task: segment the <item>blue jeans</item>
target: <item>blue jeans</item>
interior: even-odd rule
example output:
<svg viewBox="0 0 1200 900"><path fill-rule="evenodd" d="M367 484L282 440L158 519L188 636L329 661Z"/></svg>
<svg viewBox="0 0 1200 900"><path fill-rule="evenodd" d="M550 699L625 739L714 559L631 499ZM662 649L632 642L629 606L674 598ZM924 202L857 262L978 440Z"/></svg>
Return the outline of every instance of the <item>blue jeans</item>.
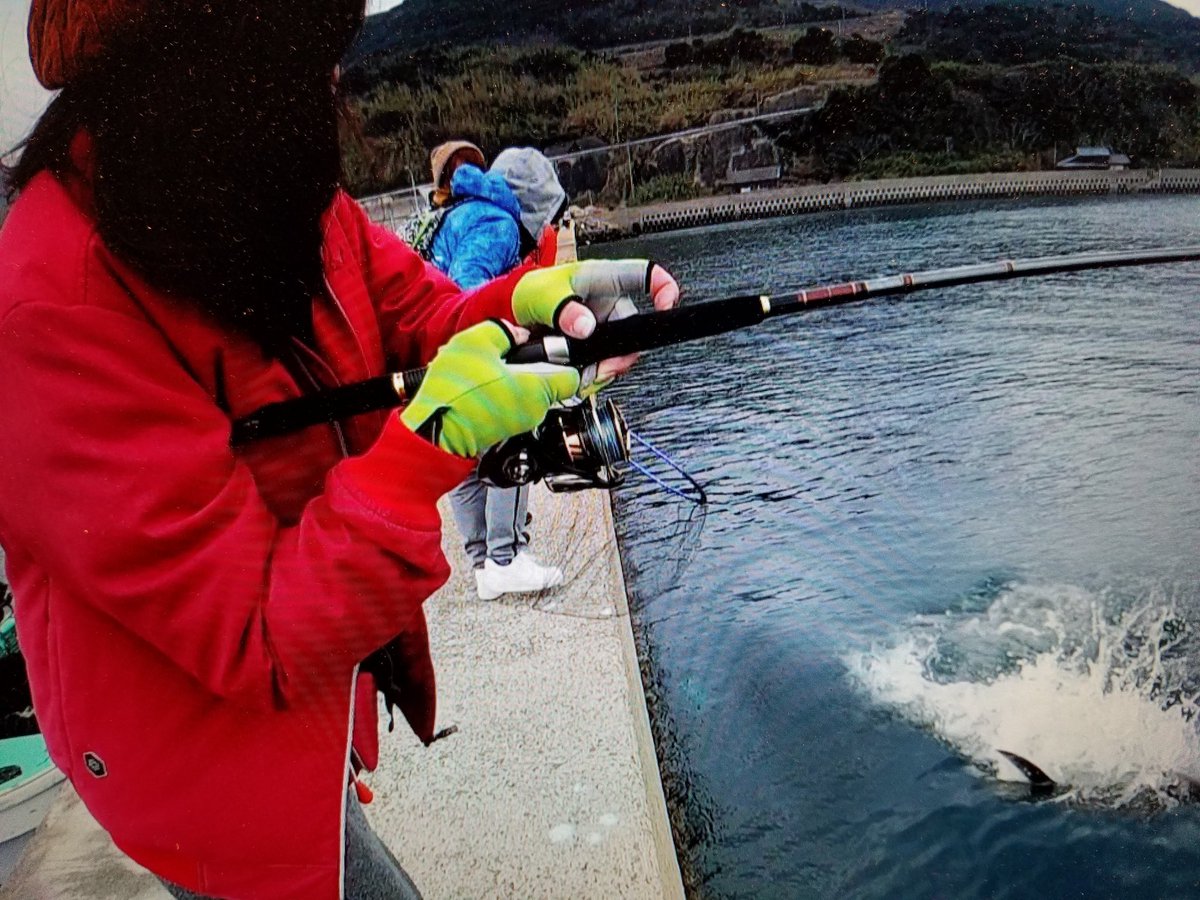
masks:
<svg viewBox="0 0 1200 900"><path fill-rule="evenodd" d="M477 471L473 471L461 484L451 492L451 504L455 522L464 540L466 552L474 568L482 568L487 558L501 565L508 565L530 540L525 530L529 496L529 487L497 488L486 485L479 479Z"/></svg>

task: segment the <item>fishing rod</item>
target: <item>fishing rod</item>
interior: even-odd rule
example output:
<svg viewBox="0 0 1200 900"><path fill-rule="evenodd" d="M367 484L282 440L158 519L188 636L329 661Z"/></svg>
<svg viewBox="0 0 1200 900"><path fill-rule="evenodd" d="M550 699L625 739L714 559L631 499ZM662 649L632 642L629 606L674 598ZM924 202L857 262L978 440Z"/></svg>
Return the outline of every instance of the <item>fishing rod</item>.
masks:
<svg viewBox="0 0 1200 900"><path fill-rule="evenodd" d="M938 288L1081 271L1200 261L1200 245L1174 248L1088 253L989 262L846 282L776 295L742 295L642 314L599 324L586 341L555 334L515 347L505 357L511 364L550 363L583 368L609 358L704 338L756 325L766 320L876 298ZM481 462L481 474L499 484L522 484L544 477L552 490L574 490L586 487L612 487L620 481L617 466L629 459L628 429L618 408L610 401L598 403L592 400L578 406L553 410L539 429L499 445L495 454ZM268 405L233 423L230 442L233 447L363 413L405 405L419 387L426 370L421 368L385 375Z"/></svg>

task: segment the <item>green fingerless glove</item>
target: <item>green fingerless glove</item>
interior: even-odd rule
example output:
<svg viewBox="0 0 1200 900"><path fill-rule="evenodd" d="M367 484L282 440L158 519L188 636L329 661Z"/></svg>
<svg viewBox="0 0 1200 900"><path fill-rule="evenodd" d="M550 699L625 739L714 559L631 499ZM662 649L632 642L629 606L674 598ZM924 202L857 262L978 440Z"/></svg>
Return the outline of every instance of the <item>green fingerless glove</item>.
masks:
<svg viewBox="0 0 1200 900"><path fill-rule="evenodd" d="M518 281L513 292L513 315L522 326L544 325L555 326L558 312L569 300L579 300L592 310L598 322L604 322L612 318L622 318L636 312L635 297L648 297L651 262L640 259L623 260L590 260L531 270Z"/></svg>
<svg viewBox="0 0 1200 900"><path fill-rule="evenodd" d="M413 399L399 414L405 426L455 455L472 458L503 439L532 430L544 420L550 406L574 396L579 386L579 373L572 368L545 364L509 366L502 357L514 346L507 330L496 321L480 323L456 335L438 351Z"/></svg>

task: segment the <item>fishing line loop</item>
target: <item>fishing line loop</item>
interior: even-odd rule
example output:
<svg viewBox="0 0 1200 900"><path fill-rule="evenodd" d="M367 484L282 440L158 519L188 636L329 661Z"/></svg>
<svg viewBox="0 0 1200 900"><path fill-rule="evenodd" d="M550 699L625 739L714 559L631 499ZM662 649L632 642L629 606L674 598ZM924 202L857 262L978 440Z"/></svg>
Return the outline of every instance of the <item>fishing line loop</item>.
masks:
<svg viewBox="0 0 1200 900"><path fill-rule="evenodd" d="M686 492L666 482L647 467L630 458L628 462L631 467L642 474L665 491L697 506L705 506L708 502L706 493L703 488L696 480L668 455L637 433L630 429L629 435L631 439L650 452L685 480L694 489L692 493Z"/></svg>

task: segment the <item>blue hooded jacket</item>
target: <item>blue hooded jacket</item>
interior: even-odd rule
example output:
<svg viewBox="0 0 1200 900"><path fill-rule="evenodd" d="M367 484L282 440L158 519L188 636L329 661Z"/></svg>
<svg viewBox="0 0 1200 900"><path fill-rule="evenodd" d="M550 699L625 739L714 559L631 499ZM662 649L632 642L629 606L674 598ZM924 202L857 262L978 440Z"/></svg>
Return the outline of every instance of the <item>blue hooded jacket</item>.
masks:
<svg viewBox="0 0 1200 900"><path fill-rule="evenodd" d="M509 271L519 262L521 241L519 227L521 208L518 198L501 175L484 172L473 165L463 164L455 172L451 181L451 194L459 201L448 210L434 238L431 249L433 264L464 289L471 289Z"/></svg>

